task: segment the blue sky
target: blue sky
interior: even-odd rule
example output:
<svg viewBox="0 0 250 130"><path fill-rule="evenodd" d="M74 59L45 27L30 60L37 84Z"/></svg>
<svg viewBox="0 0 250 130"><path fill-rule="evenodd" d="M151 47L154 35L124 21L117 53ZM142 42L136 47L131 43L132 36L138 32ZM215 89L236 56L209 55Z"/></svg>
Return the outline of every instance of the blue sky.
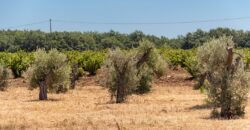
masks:
<svg viewBox="0 0 250 130"><path fill-rule="evenodd" d="M175 37L179 35L184 35L188 32L190 32L200 29L208 30L212 28L221 27L226 27L245 30L250 30L250 19L230 21L226 21L203 23L177 24L151 25L113 25L68 23L55 22L55 20L85 21L92 22L123 22L121 23L127 22L131 23L136 22L176 22L213 19L244 17L250 17L250 7L249 9L250 1L248 0L0 0L0 29L6 29L13 27L12 29L33 29L31 30L39 29L48 32L49 30L49 22L45 22L37 25L17 27L19 25L42 21L52 19L52 29L55 31L92 31L105 32L111 30L110 29L124 33L129 33L136 30L140 30L147 34L153 34L159 36Z"/></svg>

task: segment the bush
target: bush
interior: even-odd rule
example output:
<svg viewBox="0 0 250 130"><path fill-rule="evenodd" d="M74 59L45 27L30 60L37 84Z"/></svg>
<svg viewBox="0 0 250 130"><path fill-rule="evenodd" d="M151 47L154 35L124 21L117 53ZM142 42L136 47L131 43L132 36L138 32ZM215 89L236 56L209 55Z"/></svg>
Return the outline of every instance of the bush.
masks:
<svg viewBox="0 0 250 130"><path fill-rule="evenodd" d="M79 71L79 58L81 55L81 53L77 51L66 51L68 52L64 52L67 56L67 60L71 67L70 82L71 80L70 87L72 89L74 89L75 88L76 82L82 75L78 73L82 73L80 72Z"/></svg>
<svg viewBox="0 0 250 130"><path fill-rule="evenodd" d="M196 50L192 49L193 50L185 50L177 49L161 48L160 51L160 53L163 57L168 63L170 68L175 69L179 68L177 67L182 67L184 69L192 76L191 79L196 79L200 74L200 69L198 64Z"/></svg>
<svg viewBox="0 0 250 130"><path fill-rule="evenodd" d="M151 68L150 68L146 65L144 65L144 66L140 68L139 73L139 77L138 75L139 79L140 77L139 84L136 88L135 92L141 94L143 94L149 92L151 89L152 76L153 72Z"/></svg>
<svg viewBox="0 0 250 130"><path fill-rule="evenodd" d="M244 65L242 57L236 53L233 52L233 43L232 38L224 37L220 37L222 38L212 40L204 45L198 49L198 58L199 62L202 66L202 70L206 75L206 80L208 81L205 85L208 92L208 97L212 104L214 109L212 113L214 115L219 115L225 118L232 118L236 117L243 116L245 112L244 111L247 99L247 95L249 90L249 80L246 73L244 69Z"/></svg>
<svg viewBox="0 0 250 130"><path fill-rule="evenodd" d="M47 53L43 50L38 49L35 53L35 60L31 67L29 69L27 74L29 81L30 85L30 89L33 89L38 87L40 88L39 99L42 100L47 100L47 91L49 92L53 92L64 91L68 89L70 81L70 76L71 70L70 66L66 61L67 59L65 55L61 53L54 49L51 50Z"/></svg>
<svg viewBox="0 0 250 130"><path fill-rule="evenodd" d="M186 59L190 57L194 57L196 55L196 51L194 50L188 50L176 49L162 48L159 50L161 55L162 55L163 59L166 60L169 65L169 67L173 69L177 69L179 67L183 67L184 69L185 65Z"/></svg>
<svg viewBox="0 0 250 130"><path fill-rule="evenodd" d="M200 68L198 63L197 58L196 56L189 56L191 57L187 57L184 62L183 68L191 75L193 79L196 79L198 76L199 78L199 76L201 72L200 73Z"/></svg>
<svg viewBox="0 0 250 130"><path fill-rule="evenodd" d="M158 78L159 78L163 76L166 72L168 65L167 64L159 54L158 57L156 64L155 62L154 74L155 73L157 77Z"/></svg>
<svg viewBox="0 0 250 130"><path fill-rule="evenodd" d="M105 57L105 53L92 51L86 51L82 53L80 57L78 62L80 67L82 67L85 71L89 72L90 75L95 75L97 70L98 69L100 68L103 62Z"/></svg>
<svg viewBox="0 0 250 130"><path fill-rule="evenodd" d="M34 58L33 57L33 53L28 53L20 51L21 52L13 53L1 52L0 55L0 61L4 63L5 63L6 66L11 69L12 72L14 77L17 78L17 77L21 77L23 72L24 72L28 69L29 65L33 62Z"/></svg>
<svg viewBox="0 0 250 130"><path fill-rule="evenodd" d="M3 91L6 89L7 85L7 79L9 78L10 74L10 72L7 68L2 62L0 65L0 90Z"/></svg>
<svg viewBox="0 0 250 130"><path fill-rule="evenodd" d="M246 63L245 69L249 69L250 63L250 49L246 49L246 48L242 50L242 51L244 55L244 59L243 57L244 60L245 65Z"/></svg>
<svg viewBox="0 0 250 130"><path fill-rule="evenodd" d="M23 72L25 72L28 68L30 64L32 61L32 53L18 52L17 53L13 53L10 58L11 58L11 60L9 64L10 67L15 78L20 77L21 77Z"/></svg>

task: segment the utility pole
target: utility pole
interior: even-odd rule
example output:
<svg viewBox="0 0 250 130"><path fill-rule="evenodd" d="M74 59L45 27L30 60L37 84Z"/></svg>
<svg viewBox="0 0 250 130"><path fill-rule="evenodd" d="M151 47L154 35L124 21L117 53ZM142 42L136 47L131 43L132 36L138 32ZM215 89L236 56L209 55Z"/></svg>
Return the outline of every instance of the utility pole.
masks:
<svg viewBox="0 0 250 130"><path fill-rule="evenodd" d="M50 34L52 31L52 21L53 20L49 19L50 27Z"/></svg>

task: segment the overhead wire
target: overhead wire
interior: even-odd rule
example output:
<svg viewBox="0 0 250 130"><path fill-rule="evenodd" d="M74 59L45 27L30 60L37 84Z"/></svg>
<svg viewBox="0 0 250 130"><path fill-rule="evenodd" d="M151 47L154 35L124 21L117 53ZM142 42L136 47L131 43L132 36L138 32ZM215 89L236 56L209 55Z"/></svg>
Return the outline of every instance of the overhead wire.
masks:
<svg viewBox="0 0 250 130"><path fill-rule="evenodd" d="M86 21L82 21L66 20L56 20L58 19L53 20L54 22L65 23L70 23L87 24L95 24L112 25L160 25L177 24L183 24L200 23L217 22L230 21L241 20L245 20L250 19L250 17L238 17L236 18L229 18L213 19L199 20L183 21L166 22L102 22Z"/></svg>
<svg viewBox="0 0 250 130"><path fill-rule="evenodd" d="M15 28L16 29L17 28L31 26L41 24L50 22L47 20L42 20L44 21L40 21L31 23L24 24L13 26L7 27L7 29L11 29Z"/></svg>
<svg viewBox="0 0 250 130"><path fill-rule="evenodd" d="M167 25L180 24L184 24L201 23L218 22L228 21L245 20L250 20L250 17L237 17L233 18L229 18L213 19L198 20L182 21L164 22L104 22L86 21L69 20L65 20L53 19L53 22L60 23L67 23L71 24L73 23L78 24L82 24L105 25ZM41 21L30 23L13 26L7 27L7 29L16 29L18 28L31 26L45 23L49 23L51 21L47 20L43 20Z"/></svg>

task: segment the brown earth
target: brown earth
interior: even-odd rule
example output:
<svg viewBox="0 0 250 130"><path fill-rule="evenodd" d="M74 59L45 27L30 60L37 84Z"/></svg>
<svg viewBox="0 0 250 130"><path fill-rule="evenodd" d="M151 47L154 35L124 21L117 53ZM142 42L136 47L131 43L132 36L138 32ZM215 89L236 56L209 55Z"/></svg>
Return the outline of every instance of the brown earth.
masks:
<svg viewBox="0 0 250 130"><path fill-rule="evenodd" d="M188 76L184 71L170 71L168 74L160 79L155 80L152 91L150 93L142 95L133 95L129 97L126 103L120 104L116 104L110 103L110 97L107 90L95 84L93 77L86 77L81 79L78 83L76 90L71 90L65 94L49 94L49 101L38 101L38 90L31 91L27 89L27 85L23 79L10 79L8 91L0 92L0 129L70 129L106 129L118 129L135 130L139 129L144 130L150 130L154 129L159 130L163 129L192 130L222 130L229 129L231 130L250 129L250 104L246 108L246 115L243 119L227 120L210 118L211 108L205 104L205 100L206 96L197 90L193 90L194 81L186 80Z"/></svg>

